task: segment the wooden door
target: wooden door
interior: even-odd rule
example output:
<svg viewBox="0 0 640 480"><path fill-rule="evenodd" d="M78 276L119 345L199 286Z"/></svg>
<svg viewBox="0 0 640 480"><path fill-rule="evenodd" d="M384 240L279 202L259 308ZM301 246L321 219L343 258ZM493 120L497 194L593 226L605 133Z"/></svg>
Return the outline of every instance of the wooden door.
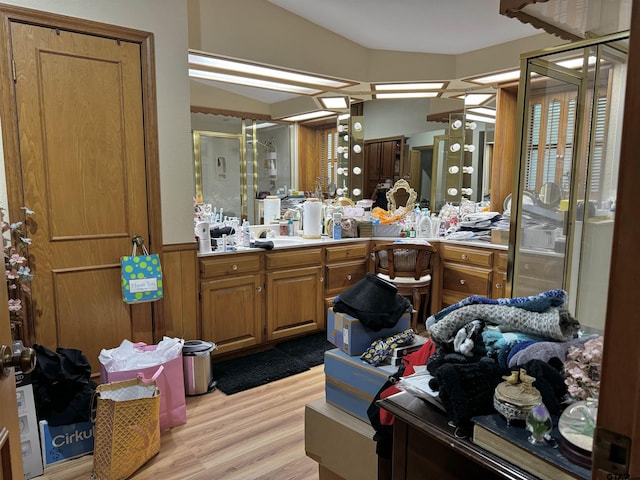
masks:
<svg viewBox="0 0 640 480"><path fill-rule="evenodd" d="M0 378L0 434L0 480L15 480L23 478L20 435L17 409L15 379L12 368L7 378ZM0 286L0 345L11 345L9 314L8 309L4 307L7 303L6 281L1 281Z"/></svg>
<svg viewBox="0 0 640 480"><path fill-rule="evenodd" d="M151 248L149 211L154 209L159 220L159 203L154 204L157 178L149 179L150 164L154 163L157 146L148 144L152 135L145 128L155 132L155 110L149 115L147 92L147 52L140 42L120 39L114 35L127 34L123 29L115 29L112 36L78 33L78 28L58 28L11 21L4 24L4 35L10 38L9 55L14 64L15 138L19 158L12 176L11 165L7 166L12 220L18 216L22 204L33 210L30 255L30 263L34 276L32 288L34 320L32 341L52 348L59 347L82 349L97 372L99 350L117 346L124 338L153 343L152 304L129 306L121 301L119 258L131 252L131 236L140 234ZM161 245L159 228L153 242Z"/></svg>
<svg viewBox="0 0 640 480"><path fill-rule="evenodd" d="M381 150L381 144L377 142L373 142L371 143L365 143L364 154L364 173L366 180L365 191L364 193L368 195L372 195L378 184L385 180L380 180L381 176L380 160Z"/></svg>

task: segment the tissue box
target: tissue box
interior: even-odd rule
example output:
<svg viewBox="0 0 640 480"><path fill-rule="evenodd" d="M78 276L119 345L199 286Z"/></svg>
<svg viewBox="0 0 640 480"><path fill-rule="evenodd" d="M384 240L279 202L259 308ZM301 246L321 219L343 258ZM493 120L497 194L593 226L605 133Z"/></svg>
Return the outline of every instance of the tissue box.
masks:
<svg viewBox="0 0 640 480"><path fill-rule="evenodd" d="M555 242L555 230L546 229L542 226L535 226L537 227L525 228L522 231L522 245L525 247L538 248L553 249Z"/></svg>
<svg viewBox="0 0 640 480"><path fill-rule="evenodd" d="M94 448L94 431L92 422L83 422L59 426L50 426L45 419L40 422L40 438L42 450L42 460L45 466L58 462L78 457L93 452Z"/></svg>
<svg viewBox="0 0 640 480"><path fill-rule="evenodd" d="M23 373L17 368L15 372L16 388L16 394L20 434L22 456L24 473L24 478L29 479L43 474L43 467L40 450L40 444L38 432L38 423L36 415L35 404L31 376Z"/></svg>
<svg viewBox="0 0 640 480"><path fill-rule="evenodd" d="M373 237L399 237L402 228L400 224L373 224Z"/></svg>
<svg viewBox="0 0 640 480"><path fill-rule="evenodd" d="M402 332L410 327L411 316L409 312L402 315L394 327L382 329L376 332L367 328L356 318L344 313L335 313L333 307L328 309L327 320L327 337L328 341L349 355L361 355L371 345L374 340L387 337Z"/></svg>
<svg viewBox="0 0 640 480"><path fill-rule="evenodd" d="M397 372L398 368L388 365L375 367L363 361L358 357L350 356L338 349L333 349L325 352L324 370L325 374L325 396L327 402L368 423L369 421L367 410L377 393L384 384L389 376Z"/></svg>

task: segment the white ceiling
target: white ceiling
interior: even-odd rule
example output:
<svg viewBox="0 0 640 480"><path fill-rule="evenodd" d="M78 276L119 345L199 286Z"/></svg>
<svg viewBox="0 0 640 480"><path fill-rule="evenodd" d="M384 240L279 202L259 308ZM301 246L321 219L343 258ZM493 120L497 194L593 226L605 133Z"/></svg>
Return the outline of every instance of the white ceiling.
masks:
<svg viewBox="0 0 640 480"><path fill-rule="evenodd" d="M542 33L539 29L499 14L500 0L267 0L273 4L369 49L445 54L458 54L483 48ZM192 80L272 105L298 96L286 93L204 80Z"/></svg>
<svg viewBox="0 0 640 480"><path fill-rule="evenodd" d="M541 30L499 14L500 0L269 0L269 2L369 49L448 54L458 54L538 34Z"/></svg>

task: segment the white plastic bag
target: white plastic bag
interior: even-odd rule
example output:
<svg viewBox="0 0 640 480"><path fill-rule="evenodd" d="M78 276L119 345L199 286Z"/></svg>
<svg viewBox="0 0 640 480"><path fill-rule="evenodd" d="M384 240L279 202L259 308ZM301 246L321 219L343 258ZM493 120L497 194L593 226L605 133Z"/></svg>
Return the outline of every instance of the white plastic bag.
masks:
<svg viewBox="0 0 640 480"><path fill-rule="evenodd" d="M99 355L99 360L107 372L117 372L145 368L163 364L181 355L184 344L184 339L165 337L157 345L154 349L141 349L146 345L142 343L134 343L128 340L123 340L119 347L111 349L102 349Z"/></svg>

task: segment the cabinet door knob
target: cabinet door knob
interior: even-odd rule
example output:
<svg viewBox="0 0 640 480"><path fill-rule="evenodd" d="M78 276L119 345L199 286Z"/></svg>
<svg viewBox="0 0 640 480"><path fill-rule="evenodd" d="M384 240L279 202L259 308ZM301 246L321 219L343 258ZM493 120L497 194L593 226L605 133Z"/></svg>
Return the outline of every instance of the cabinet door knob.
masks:
<svg viewBox="0 0 640 480"><path fill-rule="evenodd" d="M461 285L464 285L466 283L464 279L460 279L460 281L459 281Z"/></svg>
<svg viewBox="0 0 640 480"><path fill-rule="evenodd" d="M321 283L324 281L324 277L321 276L319 280Z"/></svg>
<svg viewBox="0 0 640 480"><path fill-rule="evenodd" d="M461 258L462 260L466 260L468 259L468 255L464 254L461 254Z"/></svg>
<svg viewBox="0 0 640 480"><path fill-rule="evenodd" d="M261 292L262 291L262 287L258 286L256 289L257 292Z"/></svg>
<svg viewBox="0 0 640 480"><path fill-rule="evenodd" d="M235 264L233 264L231 268L233 269L231 270L235 270L234 271L238 269L237 265Z"/></svg>
<svg viewBox="0 0 640 480"><path fill-rule="evenodd" d="M351 276L350 274L346 276L346 278L349 282L352 278L352 274Z"/></svg>
<svg viewBox="0 0 640 480"><path fill-rule="evenodd" d="M501 287L502 289L502 284L500 283L496 283L496 288L500 289Z"/></svg>

